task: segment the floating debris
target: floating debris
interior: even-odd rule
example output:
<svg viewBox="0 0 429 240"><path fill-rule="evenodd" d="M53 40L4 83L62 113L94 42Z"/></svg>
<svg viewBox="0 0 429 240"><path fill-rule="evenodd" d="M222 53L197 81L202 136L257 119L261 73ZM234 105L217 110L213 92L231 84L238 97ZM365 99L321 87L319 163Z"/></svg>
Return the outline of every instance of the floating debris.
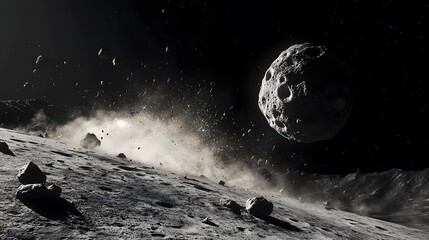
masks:
<svg viewBox="0 0 429 240"><path fill-rule="evenodd" d="M43 60L43 56L41 55L40 54L37 58L35 63L37 64Z"/></svg>

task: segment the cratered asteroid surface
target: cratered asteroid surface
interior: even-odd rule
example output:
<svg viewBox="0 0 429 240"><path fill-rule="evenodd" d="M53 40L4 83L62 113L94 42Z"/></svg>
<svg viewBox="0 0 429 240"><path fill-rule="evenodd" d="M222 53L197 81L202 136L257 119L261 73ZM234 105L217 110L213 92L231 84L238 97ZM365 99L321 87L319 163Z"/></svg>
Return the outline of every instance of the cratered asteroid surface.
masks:
<svg viewBox="0 0 429 240"><path fill-rule="evenodd" d="M347 65L327 50L326 46L319 46L309 43L293 45L279 55L266 72L260 89L258 105L271 127L287 139L305 143L309 143L333 138L344 126L351 112L353 101L353 95L351 71Z"/></svg>

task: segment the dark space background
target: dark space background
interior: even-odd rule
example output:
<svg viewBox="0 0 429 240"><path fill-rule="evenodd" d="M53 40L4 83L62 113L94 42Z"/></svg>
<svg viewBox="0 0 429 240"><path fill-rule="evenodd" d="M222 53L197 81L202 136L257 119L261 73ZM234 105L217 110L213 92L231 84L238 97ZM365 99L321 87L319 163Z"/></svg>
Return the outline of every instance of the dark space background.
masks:
<svg viewBox="0 0 429 240"><path fill-rule="evenodd" d="M208 121L216 134L210 138L226 138L232 153L228 157L233 161L239 157L255 162L259 159L269 159L268 164L280 171L291 169L307 172L344 174L357 171L370 172L399 168L409 170L419 170L428 167L429 152L428 131L429 115L428 98L428 22L429 5L417 0L398 3L391 1L366 2L362 1L157 1L72 0L58 1L53 0L33 1L8 0L0 2L0 99L42 98L54 104L121 110L143 105L163 113L174 106L183 107ZM310 144L300 144L286 140L269 127L258 108L257 101L260 82L272 61L284 50L294 43L311 42L325 45L332 51L343 57L353 69L355 84L355 105L348 123L334 139ZM43 60L36 64L36 59L40 54ZM111 63L116 57L116 67Z"/></svg>

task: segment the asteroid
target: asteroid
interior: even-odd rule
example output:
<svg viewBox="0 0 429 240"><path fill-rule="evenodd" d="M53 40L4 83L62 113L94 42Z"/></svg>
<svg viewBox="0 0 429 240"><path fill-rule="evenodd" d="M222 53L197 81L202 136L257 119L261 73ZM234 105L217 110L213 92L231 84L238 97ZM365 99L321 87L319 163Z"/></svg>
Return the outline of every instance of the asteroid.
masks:
<svg viewBox="0 0 429 240"><path fill-rule="evenodd" d="M272 213L273 208L273 204L260 195L259 197L255 197L251 198L246 201L246 209L248 213L255 216L259 216L263 217L268 216Z"/></svg>
<svg viewBox="0 0 429 240"><path fill-rule="evenodd" d="M46 176L40 169L37 165L32 162L30 162L20 170L17 176L20 183L25 184L30 184L45 183L46 181Z"/></svg>
<svg viewBox="0 0 429 240"><path fill-rule="evenodd" d="M101 145L101 141L99 140L95 134L91 133L87 133L87 134L84 139L80 142L80 144L83 148L90 149L95 149L95 148L100 146Z"/></svg>
<svg viewBox="0 0 429 240"><path fill-rule="evenodd" d="M352 109L353 101L353 91L351 71L349 67L324 46L320 46L308 43L294 45L283 51L271 65L263 77L259 95L258 105L270 126L287 139L305 143L309 143L333 138L343 127L348 119Z"/></svg>

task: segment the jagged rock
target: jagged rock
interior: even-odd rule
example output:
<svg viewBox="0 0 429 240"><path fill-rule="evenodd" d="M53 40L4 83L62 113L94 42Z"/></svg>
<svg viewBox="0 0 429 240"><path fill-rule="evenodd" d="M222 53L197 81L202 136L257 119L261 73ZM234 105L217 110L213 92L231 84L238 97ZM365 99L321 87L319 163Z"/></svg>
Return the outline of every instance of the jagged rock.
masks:
<svg viewBox="0 0 429 240"><path fill-rule="evenodd" d="M352 76L351 71L345 63L329 52L325 46L319 46L309 43L294 45L283 51L271 65L263 78L259 94L258 105L271 127L284 137L290 140L306 143L330 139L342 129L350 115L353 103Z"/></svg>
<svg viewBox="0 0 429 240"><path fill-rule="evenodd" d="M220 201L220 205L228 208L234 213L239 215L241 214L241 210L243 207L239 205L239 204L232 200L231 199L221 198Z"/></svg>
<svg viewBox="0 0 429 240"><path fill-rule="evenodd" d="M213 226L218 227L219 227L219 225L211 221L209 217L205 217L207 218L203 219L202 223Z"/></svg>
<svg viewBox="0 0 429 240"><path fill-rule="evenodd" d="M259 197L255 197L251 198L246 201L246 208L247 212L255 216L269 216L272 212L273 208L273 204L260 195Z"/></svg>
<svg viewBox="0 0 429 240"><path fill-rule="evenodd" d="M225 182L221 180L221 182L220 180L218 184L224 186L225 186L226 183Z"/></svg>
<svg viewBox="0 0 429 240"><path fill-rule="evenodd" d="M125 154L123 153L121 153L116 156L119 158L126 159L127 158Z"/></svg>
<svg viewBox="0 0 429 240"><path fill-rule="evenodd" d="M37 201L45 199L54 199L58 197L43 184L27 184L25 185L21 185L18 189L16 193L16 198L23 201Z"/></svg>
<svg viewBox="0 0 429 240"><path fill-rule="evenodd" d="M12 156L16 156L15 155L9 148L8 144L5 142L0 142L0 152L2 152L4 154Z"/></svg>
<svg viewBox="0 0 429 240"><path fill-rule="evenodd" d="M20 183L25 184L30 184L45 183L46 181L46 176L40 169L37 165L32 162L30 162L22 168L19 172L17 176Z"/></svg>
<svg viewBox="0 0 429 240"><path fill-rule="evenodd" d="M80 142L80 144L83 148L90 149L95 149L95 148L100 146L101 145L101 141L99 140L95 134L91 133L87 133L87 134L84 139Z"/></svg>
<svg viewBox="0 0 429 240"><path fill-rule="evenodd" d="M51 185L46 188L55 196L58 197L60 197L61 193L62 193L62 189L59 186L55 185Z"/></svg>

